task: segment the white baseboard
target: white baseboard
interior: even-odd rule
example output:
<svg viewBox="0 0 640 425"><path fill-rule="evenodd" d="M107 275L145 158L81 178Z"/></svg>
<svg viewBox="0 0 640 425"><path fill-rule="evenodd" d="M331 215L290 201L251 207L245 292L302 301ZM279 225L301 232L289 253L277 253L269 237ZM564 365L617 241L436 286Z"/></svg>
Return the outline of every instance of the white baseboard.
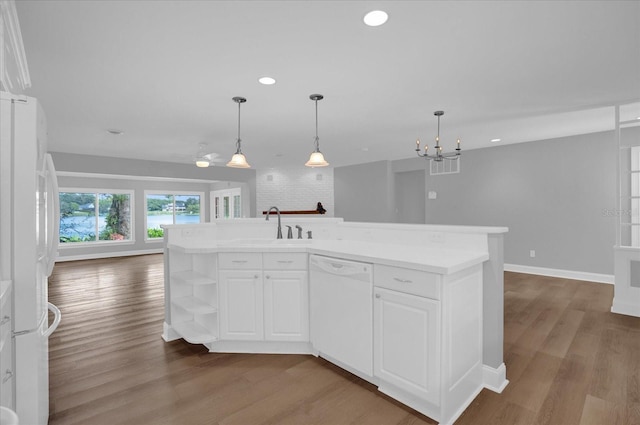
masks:
<svg viewBox="0 0 640 425"><path fill-rule="evenodd" d="M614 297L613 304L612 302L611 312L614 313L626 315L631 316L640 317L640 306L636 303L626 303L622 301L618 300Z"/></svg>
<svg viewBox="0 0 640 425"><path fill-rule="evenodd" d="M152 254L163 253L163 248L152 249L131 251L115 251L109 252L91 253L78 255L60 256L56 260L56 262L61 262L83 260L94 259L109 258L127 256L131 256Z"/></svg>
<svg viewBox="0 0 640 425"><path fill-rule="evenodd" d="M508 384L509 382L506 378L506 367L503 362L498 368L494 368L483 364L482 373L483 371L483 386L488 389L497 393L501 393Z"/></svg>
<svg viewBox="0 0 640 425"><path fill-rule="evenodd" d="M555 277L595 282L600 283L614 284L614 275L602 274L567 270L530 266L511 264L504 264L504 270L506 271L523 273Z"/></svg>

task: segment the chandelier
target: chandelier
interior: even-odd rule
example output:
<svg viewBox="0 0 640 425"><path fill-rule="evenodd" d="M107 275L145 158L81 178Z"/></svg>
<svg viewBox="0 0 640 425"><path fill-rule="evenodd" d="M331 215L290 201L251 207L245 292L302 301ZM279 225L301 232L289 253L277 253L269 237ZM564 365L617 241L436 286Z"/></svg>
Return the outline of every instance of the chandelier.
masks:
<svg viewBox="0 0 640 425"><path fill-rule="evenodd" d="M419 157L422 157L428 160L432 160L440 163L444 159L452 160L456 160L460 157L461 153L460 143L460 139L457 140L457 146L454 152L443 154L442 152L442 148L439 143L440 141L439 133L440 127L440 117L444 115L444 111L435 111L434 114L438 119L437 135L435 139L435 154L432 155L428 154L428 147L426 144L424 148L424 153L420 153L420 139L416 140L416 147L415 149Z"/></svg>

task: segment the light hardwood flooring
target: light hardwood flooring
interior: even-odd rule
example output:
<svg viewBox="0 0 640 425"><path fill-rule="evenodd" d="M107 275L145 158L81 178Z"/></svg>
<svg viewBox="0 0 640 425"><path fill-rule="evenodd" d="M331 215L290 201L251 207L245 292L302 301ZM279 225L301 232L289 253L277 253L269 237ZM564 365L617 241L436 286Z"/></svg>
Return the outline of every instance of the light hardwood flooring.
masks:
<svg viewBox="0 0 640 425"><path fill-rule="evenodd" d="M374 386L317 357L300 355L210 354L202 345L192 345L180 340L167 343L161 339L163 316L163 271L162 254L121 258L58 263L50 279L49 298L63 313L62 323L50 340L50 425L73 424L245 425L262 424L371 424L390 425L431 424L435 422L378 392ZM610 285L505 272L505 362L510 383L501 395L484 389L455 424L484 425L547 424L554 425L640 425L640 319L609 313L614 287Z"/></svg>

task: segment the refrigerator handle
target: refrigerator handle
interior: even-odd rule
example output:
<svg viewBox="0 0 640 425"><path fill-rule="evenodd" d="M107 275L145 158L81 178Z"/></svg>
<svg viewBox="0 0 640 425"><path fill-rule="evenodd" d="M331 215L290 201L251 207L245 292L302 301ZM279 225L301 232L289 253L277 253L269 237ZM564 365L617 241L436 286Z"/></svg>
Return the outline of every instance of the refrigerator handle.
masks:
<svg viewBox="0 0 640 425"><path fill-rule="evenodd" d="M59 240L60 213L59 202L59 191L56 173L53 161L51 154L47 154L45 159L47 171L46 172L46 180L51 186L51 192L47 195L52 198L52 202L47 210L48 220L47 226L51 225L53 230L47 239L48 246L47 253L47 266L46 275L50 276L54 267L57 255L57 251Z"/></svg>
<svg viewBox="0 0 640 425"><path fill-rule="evenodd" d="M61 321L61 313L59 309L53 304L49 302L48 305L48 310L52 312L54 314L54 318L53 322L47 329L43 334L44 337L47 338L56 330Z"/></svg>

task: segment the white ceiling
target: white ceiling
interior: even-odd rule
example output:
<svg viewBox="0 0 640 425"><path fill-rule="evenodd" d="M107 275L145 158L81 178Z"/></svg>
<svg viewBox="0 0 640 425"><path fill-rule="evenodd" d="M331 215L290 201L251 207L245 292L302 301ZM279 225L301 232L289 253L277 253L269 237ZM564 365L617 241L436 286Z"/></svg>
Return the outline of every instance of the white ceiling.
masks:
<svg viewBox="0 0 640 425"><path fill-rule="evenodd" d="M146 1L16 1L32 83L27 94L39 98L47 112L50 151L180 162L189 162L202 142L227 161L234 151L237 128L237 105L231 97L243 95L241 135L243 151L254 168L302 165L313 148L315 110L309 94L320 93L326 97L318 103L320 148L333 166L413 157L416 137L432 146L437 122L432 112L442 108L441 137L445 151L453 149L456 138L461 137L463 150L491 146L490 139L500 137L505 144L613 129L612 105L640 100L640 1ZM366 27L361 20L366 12L383 8L390 16L382 27ZM278 79L274 86L262 86L256 79L266 75ZM108 136L107 129L123 129L122 136Z"/></svg>

